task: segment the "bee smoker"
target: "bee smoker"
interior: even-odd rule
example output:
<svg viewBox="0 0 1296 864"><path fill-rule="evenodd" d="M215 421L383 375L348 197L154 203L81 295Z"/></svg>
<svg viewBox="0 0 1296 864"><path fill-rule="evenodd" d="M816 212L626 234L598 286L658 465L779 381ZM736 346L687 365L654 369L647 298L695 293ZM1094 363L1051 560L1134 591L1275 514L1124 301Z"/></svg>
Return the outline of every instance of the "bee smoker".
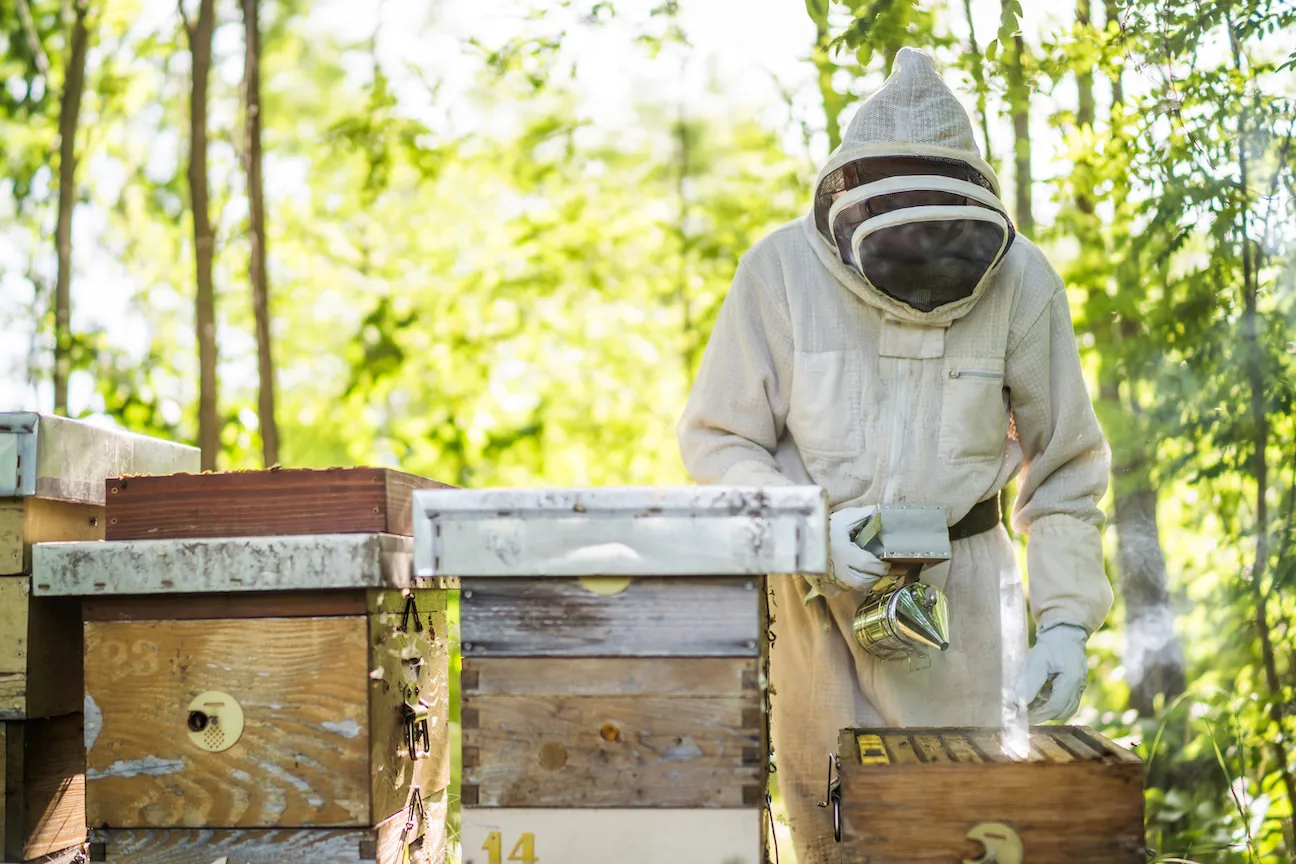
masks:
<svg viewBox="0 0 1296 864"><path fill-rule="evenodd" d="M926 660L930 649L947 650L949 630L947 598L937 587L919 581L922 567L950 559L950 544L946 512L943 507L927 505L883 504L854 531L852 542L890 564L890 574L878 583L857 610L853 619L854 636L861 648L884 660Z"/></svg>

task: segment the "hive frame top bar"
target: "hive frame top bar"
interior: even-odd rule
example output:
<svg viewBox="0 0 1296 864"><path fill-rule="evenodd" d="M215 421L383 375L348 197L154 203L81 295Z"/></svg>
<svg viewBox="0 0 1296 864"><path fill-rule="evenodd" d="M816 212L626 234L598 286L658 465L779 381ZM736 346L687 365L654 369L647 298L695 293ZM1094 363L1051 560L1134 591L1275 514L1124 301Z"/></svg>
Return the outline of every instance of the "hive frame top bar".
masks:
<svg viewBox="0 0 1296 864"><path fill-rule="evenodd" d="M414 491L414 569L418 577L716 575L825 572L827 565L827 503L825 493L817 486L759 487L701 486L693 487L630 487L456 490L451 488Z"/></svg>
<svg viewBox="0 0 1296 864"><path fill-rule="evenodd" d="M0 412L0 497L37 497L79 503L103 505L105 500L105 480L111 477L139 474L165 474L200 471L199 449L168 441L61 417L28 412Z"/></svg>

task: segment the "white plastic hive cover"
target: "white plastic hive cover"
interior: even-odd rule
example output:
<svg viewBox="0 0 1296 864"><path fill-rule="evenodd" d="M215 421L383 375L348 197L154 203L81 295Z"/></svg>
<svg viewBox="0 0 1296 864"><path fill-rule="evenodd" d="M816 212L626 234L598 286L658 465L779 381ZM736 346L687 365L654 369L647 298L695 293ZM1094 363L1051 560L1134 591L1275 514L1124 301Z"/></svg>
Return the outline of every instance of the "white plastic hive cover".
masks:
<svg viewBox="0 0 1296 864"><path fill-rule="evenodd" d="M415 570L419 577L647 575L712 575L823 572L827 565L827 503L820 487L625 487L533 489L431 489L414 491Z"/></svg>

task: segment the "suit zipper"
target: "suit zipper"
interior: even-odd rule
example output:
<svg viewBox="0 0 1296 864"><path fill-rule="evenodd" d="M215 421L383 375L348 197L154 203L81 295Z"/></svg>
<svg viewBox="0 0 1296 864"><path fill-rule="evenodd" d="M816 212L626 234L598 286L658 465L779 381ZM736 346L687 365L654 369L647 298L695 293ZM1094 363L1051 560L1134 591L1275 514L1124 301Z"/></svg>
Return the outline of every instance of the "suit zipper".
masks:
<svg viewBox="0 0 1296 864"><path fill-rule="evenodd" d="M993 379L998 379L1003 377L1003 373L986 370L950 370L948 374L950 378L957 379L967 377Z"/></svg>

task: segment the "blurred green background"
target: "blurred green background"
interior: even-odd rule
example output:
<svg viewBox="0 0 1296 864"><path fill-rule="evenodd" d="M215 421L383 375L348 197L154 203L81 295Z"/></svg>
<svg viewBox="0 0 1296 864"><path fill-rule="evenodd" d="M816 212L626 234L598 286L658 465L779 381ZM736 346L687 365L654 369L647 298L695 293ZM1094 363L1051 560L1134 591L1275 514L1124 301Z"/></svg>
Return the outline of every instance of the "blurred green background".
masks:
<svg viewBox="0 0 1296 864"><path fill-rule="evenodd" d="M1118 607L1091 645L1091 679L1078 719L1137 749L1147 761L1148 842L1160 860L1291 861L1295 710L1296 464L1293 107L1296 9L1288 2L1081 1L1024 8L1017 0L794 2L524 0L343 2L339 0L8 0L0 11L0 408L48 409L202 445L208 467L386 465L464 485L683 484L673 428L739 256L764 233L805 211L813 178L859 99L876 89L901 45L932 51L964 100L1020 231L1043 246L1067 282L1083 361L1115 457L1105 539Z"/></svg>

